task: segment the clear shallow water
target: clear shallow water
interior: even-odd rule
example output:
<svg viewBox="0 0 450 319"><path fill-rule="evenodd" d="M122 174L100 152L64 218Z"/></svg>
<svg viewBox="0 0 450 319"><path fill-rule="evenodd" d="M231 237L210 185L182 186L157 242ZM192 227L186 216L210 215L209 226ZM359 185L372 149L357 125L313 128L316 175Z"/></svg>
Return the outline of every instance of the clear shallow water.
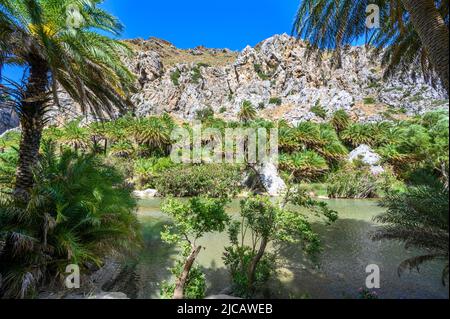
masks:
<svg viewBox="0 0 450 319"><path fill-rule="evenodd" d="M400 279L397 273L397 268L401 261L420 252L416 251L406 251L401 244L394 242L372 242L368 235L376 226L372 219L383 210L374 201L330 200L328 205L339 212L339 220L331 226L326 226L318 221L312 225L320 235L324 250L315 263L304 256L299 247L293 245L282 247L277 274L261 292L261 297L270 298L357 298L358 289L365 286L366 274L366 265L377 264L381 271L381 289L376 291L381 298L448 298L449 294L448 288L441 285L442 263L436 262L423 266L419 275L417 272L405 273ZM171 222L160 211L161 198L140 201L139 217L143 225L145 247L139 256L137 263L130 263L130 269L120 286L113 287L125 291L133 298L159 298L159 283L171 277L168 268L172 266L178 253L175 248L161 242L159 234L163 225ZM208 286L208 294L217 294L229 286L229 276L222 260L223 249L228 243L227 233L208 235L200 242L207 248L200 253L198 262L205 270ZM237 216L239 202L235 201L229 206L229 212Z"/></svg>

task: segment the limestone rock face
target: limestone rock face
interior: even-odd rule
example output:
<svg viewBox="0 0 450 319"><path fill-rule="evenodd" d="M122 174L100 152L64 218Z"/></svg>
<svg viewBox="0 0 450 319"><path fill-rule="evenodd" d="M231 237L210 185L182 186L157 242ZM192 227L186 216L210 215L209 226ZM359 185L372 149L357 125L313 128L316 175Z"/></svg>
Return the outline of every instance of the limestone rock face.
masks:
<svg viewBox="0 0 450 319"><path fill-rule="evenodd" d="M365 145L361 145L350 153L348 158L349 162L353 162L358 160L370 167L372 174L377 175L382 173L385 171L381 165L380 166L381 160L381 156L373 151L369 146Z"/></svg>
<svg viewBox="0 0 450 319"><path fill-rule="evenodd" d="M365 46L343 48L342 67L337 70L332 64L331 58L325 57L319 64L305 55L307 49L305 43L285 34L272 36L254 47L247 46L242 52L234 52L227 49L208 49L201 46L191 50L181 50L164 40L152 38L148 40L137 39L128 41L135 51L134 57L125 58L125 62L136 75L138 91L130 98L134 105L134 113L139 116L159 115L166 111L177 118L184 120L192 120L198 111L207 108L212 108L217 116L229 120L235 120L244 100L249 100L258 110L259 116L269 119L284 119L293 124L308 120L319 122L329 119L336 110L345 109L356 121L369 122L407 115L420 114L432 109L444 109L449 107L448 95L439 83L434 87L426 83L418 70L413 74L398 76L384 80L381 57L375 57L372 51ZM61 108L52 114L52 119L71 119L80 115L79 108L62 91L60 95ZM325 110L326 118L314 112L312 106L319 105Z"/></svg>
<svg viewBox="0 0 450 319"><path fill-rule="evenodd" d="M421 76L405 76L384 80L380 58L374 58L372 52L364 47L348 47L344 50L342 68L337 69L332 66L331 60L326 58L319 64L305 58L306 44L292 37L285 34L273 36L254 47L247 46L242 52L236 53L225 50L198 48L193 51L176 49L171 45L161 40L153 39L139 42L136 55L129 63L138 76L141 89L132 99L136 106L137 114L142 116L169 112L183 119L193 119L197 111L209 107L213 109L217 116L234 120L244 100L248 100L260 111L260 115L267 118L284 119L292 123L309 120L324 121L310 110L313 105L319 104L324 108L329 118L336 110L343 109L362 121L376 121L387 111L415 114L424 112L431 109L448 107L448 99L442 87L434 88L424 82Z"/></svg>
<svg viewBox="0 0 450 319"><path fill-rule="evenodd" d="M14 110L12 106L7 104L8 103L1 103L1 100L0 103L0 135L4 133L6 131L13 128L17 127L19 124L19 120L17 114Z"/></svg>

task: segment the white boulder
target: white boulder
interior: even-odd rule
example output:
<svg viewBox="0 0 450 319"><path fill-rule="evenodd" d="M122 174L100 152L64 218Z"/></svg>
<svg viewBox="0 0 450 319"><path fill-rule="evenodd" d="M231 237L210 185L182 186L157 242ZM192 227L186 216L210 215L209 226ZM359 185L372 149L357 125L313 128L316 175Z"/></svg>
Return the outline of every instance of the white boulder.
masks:
<svg viewBox="0 0 450 319"><path fill-rule="evenodd" d="M139 198L153 198L158 196L158 191L154 189L147 189L145 190L139 191L137 190L133 192L134 196L138 197Z"/></svg>
<svg viewBox="0 0 450 319"><path fill-rule="evenodd" d="M262 164L258 171L260 178L261 183L267 191L270 196L276 197L282 195L286 191L287 187L283 179L279 176L277 167L271 162L266 163Z"/></svg>
<svg viewBox="0 0 450 319"><path fill-rule="evenodd" d="M381 161L381 156L372 150L371 146L365 145L361 145L350 153L348 159L349 162L353 162L357 160L361 161L364 164L370 166L371 171L373 175L378 175L384 172L384 168L380 165Z"/></svg>

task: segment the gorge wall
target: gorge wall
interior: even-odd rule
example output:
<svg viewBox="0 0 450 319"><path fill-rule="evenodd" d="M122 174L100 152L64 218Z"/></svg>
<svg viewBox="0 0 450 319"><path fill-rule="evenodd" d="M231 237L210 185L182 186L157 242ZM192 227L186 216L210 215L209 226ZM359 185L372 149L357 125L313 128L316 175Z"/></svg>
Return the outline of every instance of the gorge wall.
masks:
<svg viewBox="0 0 450 319"><path fill-rule="evenodd" d="M332 66L331 57L325 57L319 64L306 58L306 43L284 34L274 36L253 47L248 46L241 52L236 52L226 49L208 49L203 47L187 50L181 50L164 40L153 38L146 40L138 39L126 41L133 47L136 54L125 62L138 78L138 92L131 97L137 116L155 115L167 112L181 120L193 119L198 111L208 108L212 109L217 117L234 120L244 100L250 101L258 110L260 116L270 119L284 119L293 124L307 120L322 121L329 117L338 109L344 109L358 121L376 121L421 113L432 109L449 108L447 93L440 87L433 87L426 83L420 74L383 79L382 59L374 58L369 49L363 47L348 47L343 50L342 68L337 69ZM60 124L70 119L80 116L78 109L66 94L60 93L61 109L55 109L51 114L52 122ZM314 106L320 107L324 112L318 116ZM15 121L0 127L2 129L16 125ZM0 106L1 115L7 113Z"/></svg>

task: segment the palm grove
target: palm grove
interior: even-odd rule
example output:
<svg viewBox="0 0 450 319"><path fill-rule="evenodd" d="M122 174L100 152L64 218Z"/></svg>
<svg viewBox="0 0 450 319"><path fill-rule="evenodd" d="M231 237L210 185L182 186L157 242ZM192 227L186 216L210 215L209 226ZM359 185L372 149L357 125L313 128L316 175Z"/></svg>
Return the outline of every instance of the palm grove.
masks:
<svg viewBox="0 0 450 319"><path fill-rule="evenodd" d="M179 298L204 297L205 278L194 262L201 249L195 242L206 233L228 230L232 245L225 250L224 259L229 268L235 293L246 298L253 295L257 287L268 279L273 260L266 248L269 242L302 242L306 251L314 253L320 250L320 242L308 223L308 217L286 208L288 203L319 213L330 223L337 218L324 204L309 198L304 183L326 183L329 197L344 198L384 197L382 204L388 211L377 219L386 225L373 234L374 239L394 239L427 250L427 254L404 262L399 269L412 268L432 259L447 260L443 273L444 280L448 275L448 113L432 113L402 121L394 120L371 124L356 123L343 111L337 111L327 123L319 124L306 122L294 127L283 121L272 122L259 119L257 110L248 101L244 102L237 122L226 122L208 114L198 116L205 124L223 131L229 127L278 127L280 135L280 168L289 186L288 194L276 204L261 196L252 196L241 203L242 222L236 225L226 214L224 208L241 189L240 179L246 166L176 165L170 161L170 132L177 125L167 113L158 117L136 118L126 113L133 109L128 97L134 90L135 78L121 61L122 57L132 54L127 45L103 34L119 35L123 27L117 19L96 6L103 1L33 0L0 0L0 69L5 65L21 65L27 69L27 77L22 85L11 82L1 88L2 97L7 96L20 115L21 133L10 133L2 139L0 226L0 297L33 297L41 286L50 284L51 279L60 280L67 262L87 266L92 263L101 266L104 256L139 249L140 227L135 214L136 204L130 184L138 188L153 187L168 198L161 210L173 218L175 224L163 233L163 239L182 248L183 254L172 271L177 281L163 284L163 296ZM385 48L386 76L403 69L421 66L425 75L437 75L448 92L448 1L381 1L374 1L381 8L382 28L368 35L367 43L381 50ZM364 14L368 1L307 1L301 3L294 27L295 34L309 41L312 55L333 49L338 68L341 48L367 33ZM58 94L63 89L84 111L99 119L115 118L82 126L78 120L59 127L47 126L49 107L59 104ZM362 144L370 145L380 153L388 169L384 175L374 177L362 163L347 164L344 160L348 152ZM69 27L64 18L68 4L79 7L83 23L77 28ZM244 228L258 241L249 247L239 240ZM188 204L171 197L192 197ZM320 110L319 100L311 109Z"/></svg>

